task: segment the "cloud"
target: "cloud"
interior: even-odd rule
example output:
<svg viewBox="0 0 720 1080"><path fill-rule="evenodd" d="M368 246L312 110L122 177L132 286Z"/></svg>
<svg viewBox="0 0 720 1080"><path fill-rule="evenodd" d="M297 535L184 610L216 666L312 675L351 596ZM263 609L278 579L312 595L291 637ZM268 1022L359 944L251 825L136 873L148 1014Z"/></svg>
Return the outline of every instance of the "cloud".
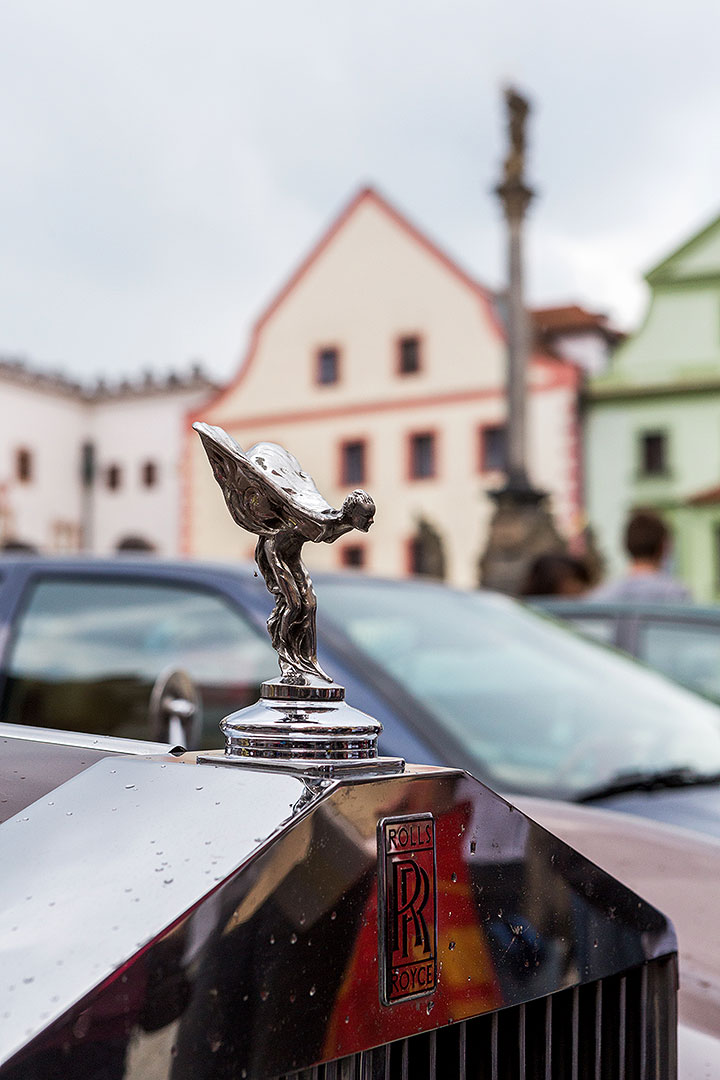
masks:
<svg viewBox="0 0 720 1080"><path fill-rule="evenodd" d="M356 186L375 181L428 232L482 278L497 284L504 274L501 217L491 189L496 180L505 136L499 85L512 78L534 98L529 166L539 194L530 217L528 258L531 299L553 302L577 297L628 322L637 318L644 299L638 273L716 211L720 150L713 136L717 112L716 53L720 16L714 0L648 6L641 0L611 0L595 8L559 0L546 3L454 0L271 3L111 0L107 3L7 0L0 15L0 128L4 165L0 181L0 350L20 352L80 374L133 372L147 366L164 369L199 356L217 373L228 374L242 353L251 321Z"/></svg>

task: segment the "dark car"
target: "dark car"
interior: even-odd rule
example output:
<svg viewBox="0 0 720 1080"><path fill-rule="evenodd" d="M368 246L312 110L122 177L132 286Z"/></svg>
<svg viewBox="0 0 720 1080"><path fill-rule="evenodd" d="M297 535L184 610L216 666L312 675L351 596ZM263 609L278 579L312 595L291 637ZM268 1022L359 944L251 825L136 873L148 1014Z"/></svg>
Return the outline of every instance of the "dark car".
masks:
<svg viewBox="0 0 720 1080"><path fill-rule="evenodd" d="M557 617L567 621L588 636L619 648L661 672L676 682L720 703L720 608L686 604L647 604L539 598L533 603Z"/></svg>
<svg viewBox="0 0 720 1080"><path fill-rule="evenodd" d="M657 675L498 594L459 592L440 585L372 580L358 575L317 575L321 662L347 690L355 706L382 721L381 752L436 764L463 766L497 790L606 804L720 835L720 709ZM0 611L3 627L1 710L4 723L69 729L142 739L167 739L168 732L151 728L149 704L154 685L173 667L185 668L197 685L204 703L203 721L185 732L188 747L219 746L218 720L257 699L261 681L278 673L265 626L270 604L265 587L250 569L177 562L12 559L0 563Z"/></svg>

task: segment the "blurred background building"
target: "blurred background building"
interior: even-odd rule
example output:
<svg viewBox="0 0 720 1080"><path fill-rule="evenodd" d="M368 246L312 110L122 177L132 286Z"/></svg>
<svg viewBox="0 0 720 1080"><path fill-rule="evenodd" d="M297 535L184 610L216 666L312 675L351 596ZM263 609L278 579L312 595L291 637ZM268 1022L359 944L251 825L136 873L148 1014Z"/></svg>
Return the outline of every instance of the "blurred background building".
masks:
<svg viewBox="0 0 720 1080"><path fill-rule="evenodd" d="M2 401L2 424L0 428L0 545L26 545L48 552L84 551L108 555L120 546L172 555L179 551L180 467L184 420L188 409L196 407L217 387L197 365L188 373L110 385L100 381L88 387L57 374L38 372L20 361L2 360L0 364L0 397Z"/></svg>
<svg viewBox="0 0 720 1080"><path fill-rule="evenodd" d="M586 491L588 514L612 576L622 567L621 532L629 509L640 506L660 511L674 533L674 568L699 602L720 600L720 216L689 239L645 276L652 294L642 328L619 347L606 371L592 378L587 393L586 449Z"/></svg>
<svg viewBox="0 0 720 1080"><path fill-rule="evenodd" d="M506 348L502 301L466 273L372 188L357 193L256 323L246 357L234 380L194 417L224 427L245 449L257 441L276 441L292 449L329 501L337 506L350 488L367 487L379 507L377 522L366 538L354 534L311 554L315 566L358 566L382 575L430 574L468 588L476 585L492 507L487 492L501 484L505 464ZM571 353L586 351L594 365L608 345L610 333L600 317L565 307L538 318L528 374L528 438L533 482L549 492L554 518L565 537L576 532L582 513L581 444L578 409L583 369ZM231 523L196 436L189 431L183 550L196 556L251 557L254 542Z"/></svg>

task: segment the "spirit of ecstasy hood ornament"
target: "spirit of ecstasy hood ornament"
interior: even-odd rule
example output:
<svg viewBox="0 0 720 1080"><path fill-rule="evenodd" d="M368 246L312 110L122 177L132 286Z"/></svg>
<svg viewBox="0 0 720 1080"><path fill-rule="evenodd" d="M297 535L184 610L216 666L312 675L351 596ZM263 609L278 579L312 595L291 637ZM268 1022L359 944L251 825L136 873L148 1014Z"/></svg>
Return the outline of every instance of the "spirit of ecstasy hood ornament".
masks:
<svg viewBox="0 0 720 1080"><path fill-rule="evenodd" d="M366 491L356 490L346 497L339 511L326 502L294 456L275 443L258 443L245 452L222 428L196 422L193 427L198 432L234 522L258 537L255 554L257 565L276 604L267 624L272 643L278 655L283 683L303 684L306 677L317 677L329 683L333 681L318 664L316 638L316 599L311 579L300 557L305 541L331 543L354 528L367 533L374 520L375 504Z"/></svg>
<svg viewBox="0 0 720 1080"><path fill-rule="evenodd" d="M344 688L333 681L320 667L317 660L316 601L312 583L300 556L306 541L331 543L354 528L366 532L374 520L375 504L366 491L352 491L339 510L328 505L294 456L275 443L258 443L246 452L221 428L202 423L194 423L234 522L257 536L256 561L276 605L267 624L279 661L282 677L263 682L259 701L225 717L219 725L225 736L225 751L220 757L212 750L198 761L290 771L308 779L403 771L403 759L378 756L379 721L347 705Z"/></svg>

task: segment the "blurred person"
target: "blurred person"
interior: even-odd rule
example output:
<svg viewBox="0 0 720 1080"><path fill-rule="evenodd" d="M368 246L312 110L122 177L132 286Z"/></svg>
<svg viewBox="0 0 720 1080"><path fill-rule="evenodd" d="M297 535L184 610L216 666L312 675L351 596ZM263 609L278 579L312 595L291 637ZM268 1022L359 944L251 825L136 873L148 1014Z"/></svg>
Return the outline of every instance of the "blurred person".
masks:
<svg viewBox="0 0 720 1080"><path fill-rule="evenodd" d="M633 601L655 603L691 602L692 598L688 589L667 571L666 566L670 550L670 532L658 514L651 510L637 510L631 514L625 527L624 546L629 558L628 572L622 579L601 586L592 592L591 598L600 601Z"/></svg>
<svg viewBox="0 0 720 1080"><path fill-rule="evenodd" d="M562 553L548 553L537 556L531 563L526 581L521 591L523 597L552 595L569 597L583 595L591 585L590 571L582 559Z"/></svg>

